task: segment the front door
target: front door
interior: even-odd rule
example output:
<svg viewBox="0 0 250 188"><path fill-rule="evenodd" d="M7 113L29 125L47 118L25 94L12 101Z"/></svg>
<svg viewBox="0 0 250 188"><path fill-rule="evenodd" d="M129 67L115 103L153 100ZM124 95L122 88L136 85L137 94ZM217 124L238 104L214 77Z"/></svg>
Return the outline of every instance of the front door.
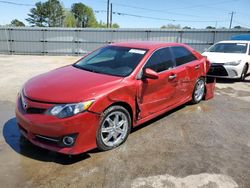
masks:
<svg viewBox="0 0 250 188"><path fill-rule="evenodd" d="M138 103L140 110L139 119L144 118L148 116L166 108L172 105L176 102L175 97L177 83L177 79L174 70L175 63L174 62L169 48L163 48L154 52L145 65L144 68L149 68L157 72L159 77L156 79L142 78L139 82Z"/></svg>

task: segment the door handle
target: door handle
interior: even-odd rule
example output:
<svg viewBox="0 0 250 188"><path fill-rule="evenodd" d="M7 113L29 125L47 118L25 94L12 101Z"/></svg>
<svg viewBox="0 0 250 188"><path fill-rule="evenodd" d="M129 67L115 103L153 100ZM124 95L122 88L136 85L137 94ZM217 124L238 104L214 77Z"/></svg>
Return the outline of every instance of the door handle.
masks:
<svg viewBox="0 0 250 188"><path fill-rule="evenodd" d="M176 74L172 74L174 75L170 75L168 78L171 80L175 79L177 77Z"/></svg>
<svg viewBox="0 0 250 188"><path fill-rule="evenodd" d="M195 68L195 69L199 69L200 67L200 65L196 65Z"/></svg>

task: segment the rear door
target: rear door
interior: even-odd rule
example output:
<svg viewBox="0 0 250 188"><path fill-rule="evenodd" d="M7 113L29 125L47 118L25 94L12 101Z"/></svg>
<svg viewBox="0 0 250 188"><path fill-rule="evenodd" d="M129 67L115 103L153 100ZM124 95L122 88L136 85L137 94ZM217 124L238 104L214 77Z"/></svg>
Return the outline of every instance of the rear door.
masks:
<svg viewBox="0 0 250 188"><path fill-rule="evenodd" d="M177 83L173 71L172 71L175 65L171 52L169 48L163 48L154 52L145 65L144 68L149 68L153 70L158 73L158 79L141 79L139 84L138 103L140 110L139 119L143 118L155 113L168 107L175 103L175 90Z"/></svg>
<svg viewBox="0 0 250 188"><path fill-rule="evenodd" d="M176 64L177 73L176 74L178 78L178 85L176 88L176 96L180 101L190 97L190 95L193 91L193 87L197 79L200 75L201 69L204 69L204 66L200 62L189 50L184 47L180 46L173 46L175 47L171 47L171 48Z"/></svg>

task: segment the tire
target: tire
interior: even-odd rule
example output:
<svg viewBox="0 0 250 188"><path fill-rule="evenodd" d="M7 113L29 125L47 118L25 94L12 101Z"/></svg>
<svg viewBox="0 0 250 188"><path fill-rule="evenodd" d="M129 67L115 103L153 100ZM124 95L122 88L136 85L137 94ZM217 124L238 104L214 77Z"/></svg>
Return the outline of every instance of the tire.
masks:
<svg viewBox="0 0 250 188"><path fill-rule="evenodd" d="M196 82L192 96L192 101L190 101L194 104L195 104L199 103L203 98L205 93L205 79L203 78L199 78Z"/></svg>
<svg viewBox="0 0 250 188"><path fill-rule="evenodd" d="M245 64L240 78L240 81L244 81L246 77L248 69L248 64Z"/></svg>
<svg viewBox="0 0 250 188"><path fill-rule="evenodd" d="M99 150L104 151L110 150L117 147L125 142L131 130L131 118L129 113L124 107L116 105L117 106L112 106L105 110L101 119L97 133L96 140L97 146Z"/></svg>

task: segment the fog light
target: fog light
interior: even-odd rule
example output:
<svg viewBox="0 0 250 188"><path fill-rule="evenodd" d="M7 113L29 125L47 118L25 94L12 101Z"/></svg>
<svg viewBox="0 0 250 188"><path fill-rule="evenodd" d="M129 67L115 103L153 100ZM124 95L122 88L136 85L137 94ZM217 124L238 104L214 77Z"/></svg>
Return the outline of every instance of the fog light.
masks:
<svg viewBox="0 0 250 188"><path fill-rule="evenodd" d="M75 141L75 137L70 136L66 136L62 138L64 139L62 140L64 145L68 146L72 146L73 145Z"/></svg>

